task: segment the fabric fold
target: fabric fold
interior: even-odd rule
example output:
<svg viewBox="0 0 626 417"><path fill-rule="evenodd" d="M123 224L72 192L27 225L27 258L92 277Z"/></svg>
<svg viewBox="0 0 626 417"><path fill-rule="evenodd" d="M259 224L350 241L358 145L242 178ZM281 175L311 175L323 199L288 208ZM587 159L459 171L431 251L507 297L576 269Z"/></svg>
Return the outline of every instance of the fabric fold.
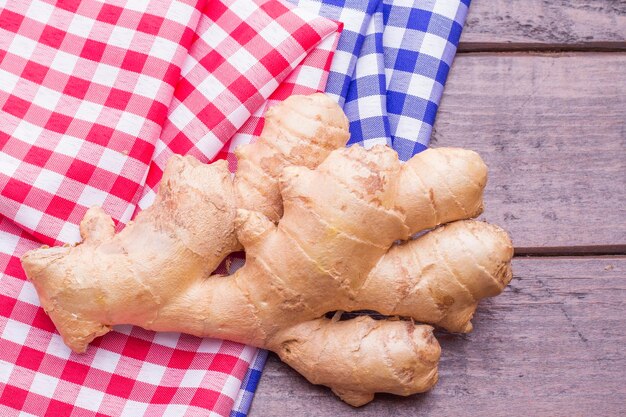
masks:
<svg viewBox="0 0 626 417"><path fill-rule="evenodd" d="M327 81L332 60L340 35L343 26L339 23L338 30L326 38L316 46L276 89L268 98L241 127L222 149L215 159L226 159L232 172L236 171L236 158L234 152L237 146L249 143L260 135L264 122L263 115L267 109L290 96L296 94L308 95L320 91L324 91Z"/></svg>
<svg viewBox="0 0 626 417"><path fill-rule="evenodd" d="M176 87L173 100L152 160L140 206L145 209L152 202L167 159L174 153L192 155L203 162L212 161L230 139L267 100L283 82L322 41L337 34L339 27L337 23L275 0L213 0L207 4L196 31L197 37L183 66L182 76Z"/></svg>
<svg viewBox="0 0 626 417"><path fill-rule="evenodd" d="M381 143L392 147L392 141L387 110L387 87L384 57L383 34L384 29L383 16L383 5L380 1L377 8L370 18L361 49L355 67L354 74L350 82L346 97L344 109L350 122L350 128L351 136L348 144L361 143L368 148Z"/></svg>
<svg viewBox="0 0 626 417"><path fill-rule="evenodd" d="M398 153L402 161L427 148L445 82L455 54L469 6L471 0L371 0L367 1L349 0L338 2L334 0L289 0L295 4L345 24L330 71L326 92L332 95L345 108L350 121L351 143L368 146L384 142L391 145ZM378 72L378 84L374 80L372 67L380 68L381 54L384 65L384 72Z"/></svg>

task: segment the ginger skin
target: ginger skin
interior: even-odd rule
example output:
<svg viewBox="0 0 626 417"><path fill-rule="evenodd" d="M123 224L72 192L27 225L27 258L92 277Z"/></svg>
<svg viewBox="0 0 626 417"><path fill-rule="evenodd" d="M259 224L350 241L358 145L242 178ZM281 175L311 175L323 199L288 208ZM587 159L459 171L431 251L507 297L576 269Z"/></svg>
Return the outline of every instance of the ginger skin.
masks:
<svg viewBox="0 0 626 417"><path fill-rule="evenodd" d="M344 148L347 126L342 111L321 94L306 98L294 97L287 104L274 108L259 142L241 148L238 174L233 183L224 162L202 165L190 157L175 156L169 161L154 205L140 213L133 223L115 235L111 218L98 208L91 208L80 226L83 242L73 247L37 249L26 254L21 261L45 308L68 346L81 353L94 338L107 333L114 324L131 324L158 331L178 331L204 337L218 337L270 349L313 383L327 385L347 403L358 407L372 400L376 391L405 395L426 391L436 383L440 348L429 325L416 325L414 320L462 332L471 331L470 320L480 299L499 294L511 278L512 247L507 234L494 226L468 219L482 212L482 191L486 182L486 167L475 152L446 148L426 150L402 166L393 150L380 146L368 150L358 147ZM388 315L402 315L412 321L374 320L368 317L339 321L323 318L328 311L372 309ZM221 260L241 244L247 252L246 264L231 276L210 276ZM413 240L408 239L417 232L453 222ZM302 108L297 100L310 100ZM315 157L307 161L309 147Z"/></svg>

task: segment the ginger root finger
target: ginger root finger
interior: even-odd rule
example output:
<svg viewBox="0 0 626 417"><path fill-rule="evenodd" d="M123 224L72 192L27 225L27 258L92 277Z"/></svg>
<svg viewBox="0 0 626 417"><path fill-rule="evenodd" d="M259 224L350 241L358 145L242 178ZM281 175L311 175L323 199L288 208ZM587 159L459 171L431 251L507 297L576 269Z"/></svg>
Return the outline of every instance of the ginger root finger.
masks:
<svg viewBox="0 0 626 417"><path fill-rule="evenodd" d="M110 325L122 323L138 324L148 328L158 315L159 309L172 298L184 292L192 283L209 275L232 249L238 245L234 228L236 212L232 181L225 160L207 166L190 157L173 156L168 163L154 204L137 215L136 219L117 234L113 236L112 220L99 208L90 209L81 224L81 232L86 240L74 247L42 248L27 252L21 259L25 271L37 290L42 306L52 319L67 345L76 351L83 352L90 341L107 332Z"/></svg>
<svg viewBox="0 0 626 417"><path fill-rule="evenodd" d="M314 170L334 150L345 146L349 138L348 120L339 105L325 94L317 93L308 96L294 95L268 110L265 114L265 123L262 133L256 142L237 148L235 152L238 160L237 175L235 179L238 207L261 212L275 223L282 217L282 203L278 182L283 169L289 166L303 166Z"/></svg>
<svg viewBox="0 0 626 417"><path fill-rule="evenodd" d="M430 148L414 156L403 165L396 200L398 205L406 215L406 223L412 234L443 224L457 220L473 218L479 215L483 209L483 191L487 181L487 167L477 153L469 150L454 148Z"/></svg>
<svg viewBox="0 0 626 417"><path fill-rule="evenodd" d="M404 396L427 391L434 386L438 378L437 366L440 354L440 347L432 333L432 327L405 321L374 320L366 315L345 321L334 321L327 319L319 319L305 322L282 331L271 341L269 347L278 354L283 361L295 369L312 383L325 385L331 388L335 394L350 405L361 406L371 401L377 392L385 392Z"/></svg>
<svg viewBox="0 0 626 417"><path fill-rule="evenodd" d="M484 222L465 220L445 225L417 239L392 247L371 272L357 297L358 308L374 310L386 315L397 315L410 317L417 321L432 324L454 332L468 332L472 330L471 320L480 299L499 295L512 278L511 263L513 248L509 237L502 229Z"/></svg>

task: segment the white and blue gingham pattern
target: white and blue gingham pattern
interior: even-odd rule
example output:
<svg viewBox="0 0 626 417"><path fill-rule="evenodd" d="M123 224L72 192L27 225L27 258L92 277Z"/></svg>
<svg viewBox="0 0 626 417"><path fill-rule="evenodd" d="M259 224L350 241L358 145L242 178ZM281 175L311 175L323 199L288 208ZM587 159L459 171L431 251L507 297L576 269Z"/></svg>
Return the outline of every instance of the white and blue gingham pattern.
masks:
<svg viewBox="0 0 626 417"><path fill-rule="evenodd" d="M288 0L328 18L343 22L344 26L331 67L326 89L343 107L350 121L351 143L368 147L381 143L391 145L404 161L427 147L445 82L455 54L469 5L471 0ZM246 417L267 356L267 351L260 351L243 382L241 391L230 417Z"/></svg>
<svg viewBox="0 0 626 417"><path fill-rule="evenodd" d="M345 25L331 69L326 90L342 104L350 121L351 142L369 146L379 143L387 143L397 151L403 161L427 147L445 82L454 57L469 5L470 0L290 0L305 8L313 10L329 18L342 21Z"/></svg>
<svg viewBox="0 0 626 417"><path fill-rule="evenodd" d="M252 402L254 394L258 385L268 352L266 350L258 349L255 357L245 376L238 396L229 417L246 417Z"/></svg>

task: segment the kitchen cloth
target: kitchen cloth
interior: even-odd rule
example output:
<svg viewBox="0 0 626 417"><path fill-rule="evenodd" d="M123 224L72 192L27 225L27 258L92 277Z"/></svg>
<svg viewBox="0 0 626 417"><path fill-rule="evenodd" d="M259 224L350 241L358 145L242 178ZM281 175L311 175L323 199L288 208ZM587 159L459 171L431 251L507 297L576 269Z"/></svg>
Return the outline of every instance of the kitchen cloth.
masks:
<svg viewBox="0 0 626 417"><path fill-rule="evenodd" d="M336 98L343 107L350 121L351 144L357 143L366 146L382 143L390 145L398 152L400 159L405 160L427 147L445 82L456 51L471 0L289 0L298 5L326 17L345 23L330 71L326 92Z"/></svg>

